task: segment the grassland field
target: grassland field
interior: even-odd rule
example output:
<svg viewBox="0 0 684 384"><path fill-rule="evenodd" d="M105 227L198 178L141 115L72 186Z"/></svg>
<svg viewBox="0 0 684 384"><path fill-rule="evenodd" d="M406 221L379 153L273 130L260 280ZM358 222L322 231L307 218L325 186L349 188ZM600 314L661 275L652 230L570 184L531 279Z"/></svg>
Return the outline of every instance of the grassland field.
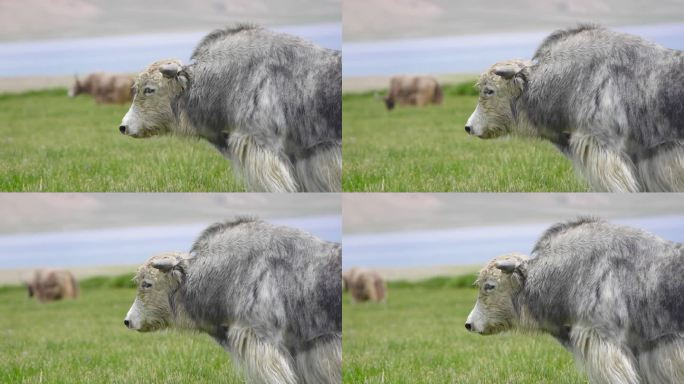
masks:
<svg viewBox="0 0 684 384"><path fill-rule="evenodd" d="M354 93L344 93L343 98L344 169L343 174L343 190L376 192L397 191L436 192L464 191L473 192L563 192L588 191L588 186L574 174L571 163L551 143L536 139L513 137L484 140L468 136L464 129L465 123L477 104L477 93L473 81L444 87L444 101L442 105L421 107L398 107L389 112L382 101L385 91Z"/></svg>
<svg viewBox="0 0 684 384"><path fill-rule="evenodd" d="M71 99L66 96L66 88L0 95L0 191L128 191L132 192L177 191L193 192L198 191L230 192L244 190L243 184L233 177L231 166L209 143L200 140L170 136L136 140L119 134L117 127L129 105L98 105L86 95ZM480 140L466 135L462 127L478 101L470 82L456 86L446 86L444 105L419 108L398 108L388 113L376 92L348 93L343 96L344 171L342 188L346 191L473 191L586 191L588 186L573 173L570 163L549 143L538 140L511 137L493 140Z"/></svg>
<svg viewBox="0 0 684 384"><path fill-rule="evenodd" d="M204 191L227 192L244 190L244 186L233 177L230 162L225 159L207 141L169 136L146 139L134 139L120 134L117 127L130 105L97 105L92 98L84 95L71 99L66 96L67 89L57 89L0 95L0 191L72 191L105 192L124 191L132 192L177 191L187 192Z"/></svg>
<svg viewBox="0 0 684 384"><path fill-rule="evenodd" d="M385 304L351 303L348 293L343 295L343 332L344 354L343 383L358 384L390 383L395 384L429 384L452 383L485 384L564 384L587 383L586 377L576 369L572 355L550 336L509 333L487 336L471 334L465 330L464 323L476 300L478 290L468 287L474 281L474 275L460 278L437 278L416 283L389 283L388 298Z"/></svg>
<svg viewBox="0 0 684 384"><path fill-rule="evenodd" d="M81 296L77 299L41 304L37 300L28 298L24 287L0 287L0 383L202 383L244 383L243 379L234 369L229 355L207 335L185 331L164 331L152 333L133 332L124 327L123 320L137 293L130 282L132 274L115 278L92 278L81 281Z"/></svg>
<svg viewBox="0 0 684 384"><path fill-rule="evenodd" d="M24 288L19 286L0 286L0 383L243 383L241 376L234 368L229 355L207 335L186 331L173 330L150 333L133 332L125 328L122 321L136 295L130 274L114 277L94 277L80 281L81 293L79 299L42 304L28 297ZM554 383L586 383L586 379L575 368L571 355L550 337L510 334L484 337L467 333L462 325L477 296L476 290L469 287L474 278L472 274L458 277L437 277L416 282L398 281L389 283L389 297L385 304L352 304L347 294L343 295L343 383L476 383L501 384Z"/></svg>

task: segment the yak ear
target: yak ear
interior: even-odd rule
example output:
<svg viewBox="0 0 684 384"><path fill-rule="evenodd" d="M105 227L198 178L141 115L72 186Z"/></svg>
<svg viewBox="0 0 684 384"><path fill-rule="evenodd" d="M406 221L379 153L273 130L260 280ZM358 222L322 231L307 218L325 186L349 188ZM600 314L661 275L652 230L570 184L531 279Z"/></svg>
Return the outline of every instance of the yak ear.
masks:
<svg viewBox="0 0 684 384"><path fill-rule="evenodd" d="M524 61L514 61L514 62L497 65L493 69L494 74L503 78L509 80L519 75L526 75L533 63Z"/></svg>
<svg viewBox="0 0 684 384"><path fill-rule="evenodd" d="M159 270L163 272L168 272L178 265L179 261L180 260L170 257L165 257L156 260L152 262L151 266L154 268Z"/></svg>
<svg viewBox="0 0 684 384"><path fill-rule="evenodd" d="M520 72L521 68L511 65L505 65L494 68L494 74L508 80L513 78L514 76Z"/></svg>
<svg viewBox="0 0 684 384"><path fill-rule="evenodd" d="M152 262L151 266L165 273L171 273L171 276L179 282L181 282L184 278L188 264L189 255L179 252L173 252L157 259Z"/></svg>
<svg viewBox="0 0 684 384"><path fill-rule="evenodd" d="M168 63L163 65L159 69L165 78L175 78L181 70L181 66L175 63Z"/></svg>
<svg viewBox="0 0 684 384"><path fill-rule="evenodd" d="M497 261L495 265L496 268L507 274L512 274L521 264L521 262L517 260L513 260L507 259L509 260L505 260Z"/></svg>
<svg viewBox="0 0 684 384"><path fill-rule="evenodd" d="M495 67L494 70L494 74L499 76L504 79L509 80L513 79L515 84L521 91L525 90L527 80L529 72L529 65L522 63L516 63L512 64L507 64Z"/></svg>
<svg viewBox="0 0 684 384"><path fill-rule="evenodd" d="M517 260L507 260L498 261L495 265L495 267L502 271L505 274L510 276L513 285L516 289L520 289L524 285L527 278L527 272L526 268L525 261Z"/></svg>

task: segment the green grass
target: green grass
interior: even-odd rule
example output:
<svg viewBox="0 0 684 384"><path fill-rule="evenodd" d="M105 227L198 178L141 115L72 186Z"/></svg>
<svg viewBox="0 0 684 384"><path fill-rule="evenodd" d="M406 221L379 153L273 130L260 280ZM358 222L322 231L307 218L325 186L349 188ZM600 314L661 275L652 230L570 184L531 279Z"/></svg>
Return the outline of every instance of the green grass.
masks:
<svg viewBox="0 0 684 384"><path fill-rule="evenodd" d="M118 280L130 280L130 274L118 278L90 279L81 283L81 297L76 300L67 300L44 304L28 298L24 289L13 287L2 287L0 293L0 383L244 383L239 375L235 373L229 355L207 335L189 332L169 331L142 334L128 330L123 326L123 319L136 295L135 290L130 288L93 288L97 286L113 286L122 285Z"/></svg>
<svg viewBox="0 0 684 384"><path fill-rule="evenodd" d="M133 279L136 273L132 272L127 274L123 274L118 276L97 276L84 279L79 282L79 286L81 289L104 288L128 288L135 289L136 285Z"/></svg>
<svg viewBox="0 0 684 384"><path fill-rule="evenodd" d="M176 331L166 331L142 334L125 329L122 321L136 294L131 285L131 275L89 278L80 282L81 296L77 299L44 304L28 298L22 286L0 286L0 383L242 383L241 377L232 366L229 355L205 334ZM467 333L462 325L476 299L477 291L471 288L454 288L472 285L475 276L441 277L418 282L390 282L388 302L384 304L351 304L348 295L343 296L344 383L511 383L586 383L585 377L576 370L571 355L550 337L509 334L484 337Z"/></svg>
<svg viewBox="0 0 684 384"><path fill-rule="evenodd" d="M160 137L148 139L135 139L121 135L117 128L129 105L97 105L88 95L69 99L64 88L44 91L0 95L0 191L243 191L243 187L233 176L229 162L205 141L174 137Z"/></svg>
<svg viewBox="0 0 684 384"><path fill-rule="evenodd" d="M399 107L390 112L386 111L382 99L373 92L343 95L344 170L343 175L343 190L379 192L388 191L496 191L588 191L588 186L575 175L570 162L547 141L514 137L484 140L468 136L464 130L465 123L477 104L476 92L471 82L445 88L444 102L441 106L413 107Z"/></svg>
<svg viewBox="0 0 684 384"><path fill-rule="evenodd" d="M395 280L387 282L387 286L389 289L402 288L429 288L433 289L438 288L472 288L477 275L476 273L458 276L439 276L417 281Z"/></svg>
<svg viewBox="0 0 684 384"><path fill-rule="evenodd" d="M445 286L434 282L461 281L457 279L441 278L415 284L389 284L388 299L385 304L351 304L347 294L343 295L344 383L366 383L419 384L458 383L507 384L550 383L557 384L586 383L586 378L576 369L571 355L549 336L540 335L534 336L510 333L490 336L482 336L468 333L464 327L465 319L476 301L477 291L471 288L439 288ZM475 276L470 276L466 279L471 285Z"/></svg>

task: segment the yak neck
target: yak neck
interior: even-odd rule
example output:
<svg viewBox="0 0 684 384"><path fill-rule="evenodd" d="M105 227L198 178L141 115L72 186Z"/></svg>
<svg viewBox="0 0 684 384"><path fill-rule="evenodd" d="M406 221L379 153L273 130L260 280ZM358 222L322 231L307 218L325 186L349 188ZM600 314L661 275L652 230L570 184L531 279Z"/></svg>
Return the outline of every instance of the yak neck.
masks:
<svg viewBox="0 0 684 384"><path fill-rule="evenodd" d="M515 314L513 324L513 328L518 332L530 335L549 334L555 338L565 346L569 341L570 327L562 324L554 324L546 319L540 317L540 315L532 312L527 304L530 300L528 295L530 292L523 288L512 297Z"/></svg>
<svg viewBox="0 0 684 384"><path fill-rule="evenodd" d="M194 125L189 117L182 104L182 101L179 100L174 108L174 114L176 118L174 129L172 130L173 134L184 137L189 137L207 140L222 153L226 152L228 144L228 137L229 135L227 131L215 131Z"/></svg>
<svg viewBox="0 0 684 384"><path fill-rule="evenodd" d="M199 137L198 131L194 125L191 122L184 110L180 110L174 114L176 118L175 126L172 131L175 135L187 137Z"/></svg>
<svg viewBox="0 0 684 384"><path fill-rule="evenodd" d="M529 75L524 89L520 95L511 104L514 120L517 126L517 132L522 136L539 138L550 141L553 144L563 153L567 154L569 145L570 136L572 132L566 129L536 124L530 120L530 107L536 105L536 101L530 99L530 94L531 90L535 89L534 77ZM539 119L535 118L536 123L540 123Z"/></svg>
<svg viewBox="0 0 684 384"><path fill-rule="evenodd" d="M180 329L193 330L197 328L195 323L188 314L183 303L184 302L182 293L183 291L183 284L186 282L181 282L181 285L172 292L169 296L169 303L171 310L172 320L174 328Z"/></svg>
<svg viewBox="0 0 684 384"><path fill-rule="evenodd" d="M543 135L535 125L531 123L528 117L526 106L524 102L524 98L522 95L515 98L511 103L511 109L515 126L513 131L516 135L524 137L539 137Z"/></svg>
<svg viewBox="0 0 684 384"><path fill-rule="evenodd" d="M513 325L516 330L526 333L539 333L541 330L538 322L525 303L526 300L524 294L524 287L514 294L512 298L515 315Z"/></svg>

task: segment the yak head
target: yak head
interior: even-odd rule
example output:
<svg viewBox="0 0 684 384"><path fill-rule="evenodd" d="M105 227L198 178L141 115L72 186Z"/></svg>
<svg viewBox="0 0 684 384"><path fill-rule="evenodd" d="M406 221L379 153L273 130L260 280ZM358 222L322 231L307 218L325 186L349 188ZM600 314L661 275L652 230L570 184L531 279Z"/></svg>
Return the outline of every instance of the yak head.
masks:
<svg viewBox="0 0 684 384"><path fill-rule="evenodd" d="M119 129L122 134L137 138L143 138L167 133L175 129L178 125L176 117L172 109L172 101L184 91L188 83L188 73L180 60L171 59L154 62L137 76L133 89L134 96L132 104L121 123Z"/></svg>
<svg viewBox="0 0 684 384"><path fill-rule="evenodd" d="M528 74L531 63L520 60L513 60L495 64L482 74L477 84L479 91L479 100L476 108L467 121L465 129L468 134L484 139L499 137L507 134L516 128L518 121L516 107L517 100L525 89Z"/></svg>
<svg viewBox="0 0 684 384"><path fill-rule="evenodd" d="M134 279L137 285L138 291L134 302L127 314L124 321L125 326L132 330L143 332L153 331L165 328L173 324L177 310L173 306L173 297L185 279L185 270L187 266L187 256L181 253L166 253L159 255L153 256L139 268Z"/></svg>
<svg viewBox="0 0 684 384"><path fill-rule="evenodd" d="M523 288L526 274L525 265L527 257L516 253L496 257L481 270L476 283L479 289L479 295L475 306L467 318L465 326L468 331L486 335L499 333L511 329L517 316L513 304L513 296Z"/></svg>

